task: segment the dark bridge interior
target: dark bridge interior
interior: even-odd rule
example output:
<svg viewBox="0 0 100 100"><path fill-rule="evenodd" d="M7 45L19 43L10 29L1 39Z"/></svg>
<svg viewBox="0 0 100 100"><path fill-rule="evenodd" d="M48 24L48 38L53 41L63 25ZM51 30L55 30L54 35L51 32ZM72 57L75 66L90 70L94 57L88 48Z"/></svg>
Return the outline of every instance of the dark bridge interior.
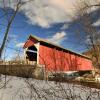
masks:
<svg viewBox="0 0 100 100"><path fill-rule="evenodd" d="M37 61L37 48L35 46L31 46L30 48L29 46L26 52L27 55L26 58L27 59L30 61Z"/></svg>

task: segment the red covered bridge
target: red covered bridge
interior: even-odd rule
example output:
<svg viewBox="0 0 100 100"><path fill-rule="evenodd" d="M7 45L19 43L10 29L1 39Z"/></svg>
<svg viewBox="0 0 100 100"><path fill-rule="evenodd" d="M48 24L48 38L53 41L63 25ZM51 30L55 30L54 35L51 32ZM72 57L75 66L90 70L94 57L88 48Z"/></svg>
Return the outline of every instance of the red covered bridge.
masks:
<svg viewBox="0 0 100 100"><path fill-rule="evenodd" d="M71 51L67 49L65 49L57 45L51 43L43 39L33 36L30 35L28 39L24 45L25 53L26 57L26 61L32 61L30 62L45 66L45 69L48 71L56 71L60 72L75 71L83 71L92 70L92 64L91 60L87 57L81 54Z"/></svg>

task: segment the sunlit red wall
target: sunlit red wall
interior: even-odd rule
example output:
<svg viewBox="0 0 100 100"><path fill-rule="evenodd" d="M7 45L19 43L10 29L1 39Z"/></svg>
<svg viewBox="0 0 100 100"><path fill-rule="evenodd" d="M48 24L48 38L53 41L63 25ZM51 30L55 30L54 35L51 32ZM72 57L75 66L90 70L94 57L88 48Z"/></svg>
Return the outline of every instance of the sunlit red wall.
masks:
<svg viewBox="0 0 100 100"><path fill-rule="evenodd" d="M36 40L32 38L31 38L27 40L24 45L23 48L26 48L31 46L35 44L36 42L37 44L37 40Z"/></svg>
<svg viewBox="0 0 100 100"><path fill-rule="evenodd" d="M69 52L65 52L61 50L58 50L54 48L50 48L49 46L40 45L39 48L39 64L41 64L45 65L47 70L52 71L72 71L87 70L92 70L92 62L90 60L80 56L76 55L73 53Z"/></svg>

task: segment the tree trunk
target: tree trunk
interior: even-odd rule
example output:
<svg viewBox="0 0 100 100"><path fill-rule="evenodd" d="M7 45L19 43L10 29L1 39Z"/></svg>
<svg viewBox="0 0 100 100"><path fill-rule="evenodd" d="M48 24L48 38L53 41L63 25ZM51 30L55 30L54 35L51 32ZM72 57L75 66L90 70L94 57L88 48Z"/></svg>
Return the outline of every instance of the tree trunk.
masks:
<svg viewBox="0 0 100 100"><path fill-rule="evenodd" d="M4 47L5 47L6 42L8 35L10 27L11 24L8 24L7 27L6 31L4 35L3 41L0 48L0 59L1 59Z"/></svg>
<svg viewBox="0 0 100 100"><path fill-rule="evenodd" d="M2 58L2 54L6 43L9 31L12 23L18 11L20 6L19 7L20 3L21 2L19 2L16 7L16 9L13 14L10 18L8 22L7 28L6 29L6 33L5 31L3 41L0 48L0 60Z"/></svg>

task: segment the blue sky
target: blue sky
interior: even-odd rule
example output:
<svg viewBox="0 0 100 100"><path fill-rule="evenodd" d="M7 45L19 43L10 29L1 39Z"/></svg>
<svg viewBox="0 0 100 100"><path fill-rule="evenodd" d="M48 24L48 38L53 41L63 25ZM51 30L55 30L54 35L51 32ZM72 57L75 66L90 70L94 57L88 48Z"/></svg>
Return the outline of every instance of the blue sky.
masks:
<svg viewBox="0 0 100 100"><path fill-rule="evenodd" d="M47 1L43 0L41 3L41 0L35 0L29 4L29 3L22 8L17 14L11 28L10 27L8 42L6 45L7 45L5 49L6 50L5 53L4 53L7 59L11 59L15 56L14 55L18 53L19 52L15 50L20 50L20 54L24 53L23 52L22 44L23 46L23 44L27 39L30 34L33 35L46 39L51 42L55 43L63 47L71 50L77 52L81 53L85 51L86 49L86 47L80 43L79 39L78 41L77 31L81 28L79 24L80 23L74 22L71 18L74 14L73 8L75 7L71 4L73 4L73 0L53 0ZM6 18L4 17L2 18L0 18L0 43L2 42L4 31L5 33L6 23ZM0 11L0 16L4 15L3 14L1 10ZM13 7L9 8L12 9L13 9ZM67 11L66 9L67 7Z"/></svg>

